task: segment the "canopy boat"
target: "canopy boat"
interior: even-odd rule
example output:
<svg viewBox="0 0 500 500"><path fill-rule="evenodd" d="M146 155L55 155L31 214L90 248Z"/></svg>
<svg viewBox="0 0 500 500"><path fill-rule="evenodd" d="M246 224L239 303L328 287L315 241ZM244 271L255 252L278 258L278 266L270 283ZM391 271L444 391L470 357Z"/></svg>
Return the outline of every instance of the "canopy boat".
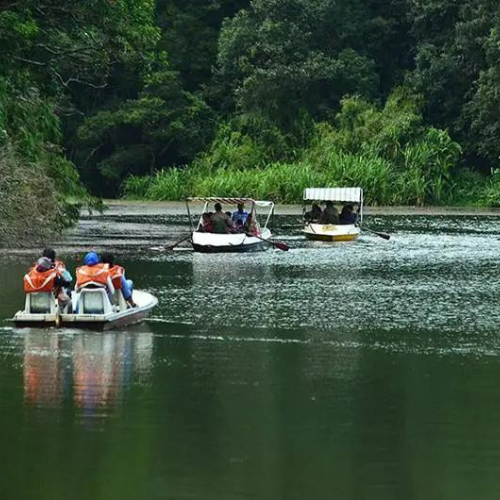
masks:
<svg viewBox="0 0 500 500"><path fill-rule="evenodd" d="M30 293L26 294L25 308L15 314L13 321L17 327L68 327L85 329L106 330L118 327L122 327L141 322L158 302L154 296L144 291L133 291L133 299L137 306L133 308L126 303L120 290L116 291L112 302L105 289L101 287L95 288L83 288L72 294L72 308L67 307L61 310L60 306L53 293L49 292Z"/></svg>
<svg viewBox="0 0 500 500"><path fill-rule="evenodd" d="M192 197L187 199L187 208L192 231L191 237L191 241L194 251L199 252L211 253L220 252L237 252L258 251L267 250L270 245L267 241L272 235L268 225L274 210L274 203L270 201L259 201L247 198ZM212 206L219 202L223 207L224 212L224 205L230 205L235 208L241 204L250 207L249 214L255 222L252 233L242 227L233 229L233 232L221 233L208 232L204 230L203 215L207 213L210 205ZM204 203L204 207L196 225L195 224L190 205L194 203ZM256 213L257 207L268 209L267 217L263 226L259 224Z"/></svg>
<svg viewBox="0 0 500 500"><path fill-rule="evenodd" d="M305 189L303 194L304 218L304 226L303 233L309 240L334 241L351 241L357 239L361 231L360 227L363 217L363 192L361 188L357 187L349 188L309 188ZM330 202L334 204L355 204L358 206L355 223L327 223L321 222L321 218L317 219L313 218L308 220L306 216L306 205L315 203Z"/></svg>

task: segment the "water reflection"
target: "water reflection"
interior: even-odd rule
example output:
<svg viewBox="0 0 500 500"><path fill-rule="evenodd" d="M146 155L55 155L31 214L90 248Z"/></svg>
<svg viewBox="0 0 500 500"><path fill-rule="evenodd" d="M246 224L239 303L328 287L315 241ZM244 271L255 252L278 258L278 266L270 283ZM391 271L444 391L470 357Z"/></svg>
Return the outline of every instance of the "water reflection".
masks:
<svg viewBox="0 0 500 500"><path fill-rule="evenodd" d="M62 399L61 391L64 385L64 377L61 370L62 364L60 361L60 343L61 337L57 335L51 335L30 333L25 336L24 349L24 396L25 402L31 405L40 407L53 405L58 401Z"/></svg>
<svg viewBox="0 0 500 500"><path fill-rule="evenodd" d="M41 408L58 408L71 405L79 415L86 419L109 416L122 402L129 387L135 383L141 384L147 379L152 364L153 334L143 328L141 332L75 333L56 334L52 332L32 331L24 335L23 357L24 399L26 405Z"/></svg>

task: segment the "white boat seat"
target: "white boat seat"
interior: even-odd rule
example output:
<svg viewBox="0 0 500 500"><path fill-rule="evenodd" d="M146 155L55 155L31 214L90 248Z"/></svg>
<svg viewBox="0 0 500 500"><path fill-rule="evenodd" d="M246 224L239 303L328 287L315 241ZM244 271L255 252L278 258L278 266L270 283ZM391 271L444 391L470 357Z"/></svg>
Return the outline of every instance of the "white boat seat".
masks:
<svg viewBox="0 0 500 500"><path fill-rule="evenodd" d="M29 314L55 314L55 310L56 306L54 294L50 292L36 292L34 293L27 293L26 296L25 307L25 311Z"/></svg>
<svg viewBox="0 0 500 500"><path fill-rule="evenodd" d="M80 314L96 314L100 315L112 312L112 308L108 298L106 290L103 288L83 288L81 290L78 309Z"/></svg>

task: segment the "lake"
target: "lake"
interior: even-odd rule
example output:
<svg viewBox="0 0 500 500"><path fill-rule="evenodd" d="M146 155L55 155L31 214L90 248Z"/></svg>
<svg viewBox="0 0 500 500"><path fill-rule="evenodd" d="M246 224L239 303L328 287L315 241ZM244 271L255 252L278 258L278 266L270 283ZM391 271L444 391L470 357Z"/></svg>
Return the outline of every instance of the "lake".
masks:
<svg viewBox="0 0 500 500"><path fill-rule="evenodd" d="M187 219L182 216L116 212L82 220L77 228L53 245L72 271L88 249L113 250L137 288L150 291L160 300L147 323L124 330L101 333L13 328L7 320L23 305L22 276L41 249L11 250L1 254L0 329L0 498L8 500L241 499L407 499L497 500L500 496L500 302L500 218L486 215L374 215L366 217L367 226L392 234L390 242L364 233L358 242L339 244L304 241L295 215L276 217L275 232L293 250L246 254L195 255L184 245L172 252L158 252L150 248L180 239L186 233Z"/></svg>

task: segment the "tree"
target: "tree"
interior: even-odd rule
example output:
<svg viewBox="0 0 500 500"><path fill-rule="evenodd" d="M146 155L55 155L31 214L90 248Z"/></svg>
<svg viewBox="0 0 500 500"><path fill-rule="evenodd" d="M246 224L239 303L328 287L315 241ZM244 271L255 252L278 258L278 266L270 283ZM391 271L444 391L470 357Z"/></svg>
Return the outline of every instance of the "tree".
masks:
<svg viewBox="0 0 500 500"><path fill-rule="evenodd" d="M414 35L417 43L416 68L409 79L416 90L424 96L426 120L441 127L449 128L454 137L464 144L469 161L473 161L475 165L491 165L494 156L489 138L490 145L478 143L497 126L492 121L493 117L484 106L487 100L491 100L494 96L490 95L494 86L495 70L489 69L491 57L486 54L492 42L492 31L500 14L500 9L496 1L490 0L471 0L461 3L450 0L419 0L412 3L411 16Z"/></svg>
<svg viewBox="0 0 500 500"><path fill-rule="evenodd" d="M341 1L327 0L312 2L305 0L254 0L249 9L240 11L234 18L225 21L220 38L217 71L217 76L221 87L220 94L228 93L231 105L245 112L257 112L269 117L286 128L290 128L301 109L318 118L330 116L338 107L340 99L347 93L356 93L369 97L376 93L378 79L372 61L363 54L363 40L368 12L361 1L345 0Z"/></svg>
<svg viewBox="0 0 500 500"><path fill-rule="evenodd" d="M183 86L189 91L199 90L202 85L210 84L212 76L212 68L216 61L217 53L217 45L220 29L224 19L233 17L239 10L248 6L250 0L220 0L216 1L196 0L157 0L157 19L162 31L159 47L167 53L172 68L179 72Z"/></svg>
<svg viewBox="0 0 500 500"><path fill-rule="evenodd" d="M186 164L208 145L212 137L214 125L212 111L201 99L183 89L177 74L172 71L166 70L152 74L148 79L145 88L136 99L119 102L115 108L100 111L83 122L78 131L77 138L78 163L82 166L83 178L102 194L118 194L121 182L128 174L143 174L152 173L156 168Z"/></svg>

